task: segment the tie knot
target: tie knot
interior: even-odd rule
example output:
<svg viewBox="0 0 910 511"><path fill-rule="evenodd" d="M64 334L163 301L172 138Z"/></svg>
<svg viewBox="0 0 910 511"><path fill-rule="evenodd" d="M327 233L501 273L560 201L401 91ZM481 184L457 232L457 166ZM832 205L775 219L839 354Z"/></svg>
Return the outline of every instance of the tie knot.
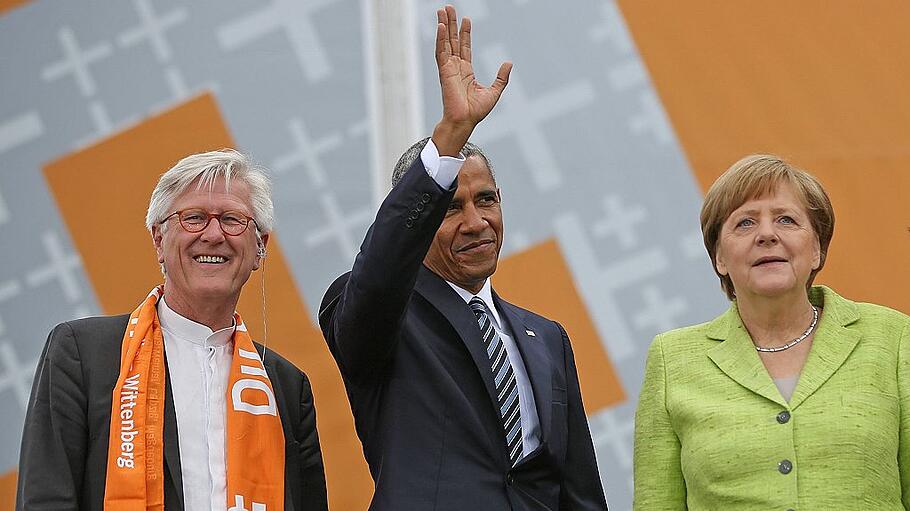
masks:
<svg viewBox="0 0 910 511"><path fill-rule="evenodd" d="M487 314L487 309L485 304L479 297L474 297L469 301L469 305L475 315Z"/></svg>

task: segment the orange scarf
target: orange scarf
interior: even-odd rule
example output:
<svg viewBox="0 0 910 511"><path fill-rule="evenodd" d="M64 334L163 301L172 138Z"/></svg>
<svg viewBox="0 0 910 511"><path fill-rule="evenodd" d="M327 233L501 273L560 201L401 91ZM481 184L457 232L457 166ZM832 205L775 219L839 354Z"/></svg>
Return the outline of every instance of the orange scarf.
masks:
<svg viewBox="0 0 910 511"><path fill-rule="evenodd" d="M104 507L105 511L164 511L163 437L165 372L164 367L164 342L156 305L163 292L163 285L152 290L144 302L132 313L122 342L120 373L113 392L109 446ZM227 399L226 438L227 506L229 510L270 511L284 511L284 437L273 388L257 351L239 315L235 313L236 328L233 336L234 348L229 377Z"/></svg>

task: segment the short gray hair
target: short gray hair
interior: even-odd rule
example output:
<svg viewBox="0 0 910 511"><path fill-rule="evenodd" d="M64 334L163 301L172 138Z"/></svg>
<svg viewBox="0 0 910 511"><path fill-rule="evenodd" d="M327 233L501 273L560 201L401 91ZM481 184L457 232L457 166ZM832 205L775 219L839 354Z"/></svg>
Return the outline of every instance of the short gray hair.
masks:
<svg viewBox="0 0 910 511"><path fill-rule="evenodd" d="M398 161L394 169L391 180L392 187L396 186L402 177L415 161L419 158L420 154L431 137L427 137L411 145L402 155ZM466 158L472 156L476 156L482 159L486 165L495 185L495 176L492 164L481 148L471 142L467 142L461 150L461 154Z"/></svg>
<svg viewBox="0 0 910 511"><path fill-rule="evenodd" d="M151 196L146 218L146 226L149 231L172 213L171 209L175 200L188 189L191 184L198 179L197 189L205 188L212 189L217 178L222 178L228 191L232 179L238 179L249 186L252 211L258 230L257 235L270 233L274 224L274 210L271 194L271 181L264 169L253 163L250 157L233 149L227 148L221 150L195 154L185 157L161 176Z"/></svg>

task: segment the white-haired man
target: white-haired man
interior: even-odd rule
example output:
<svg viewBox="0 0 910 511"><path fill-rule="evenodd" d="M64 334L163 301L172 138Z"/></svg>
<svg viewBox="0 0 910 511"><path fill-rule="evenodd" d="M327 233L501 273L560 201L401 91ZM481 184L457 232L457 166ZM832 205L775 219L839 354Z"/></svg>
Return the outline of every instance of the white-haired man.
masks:
<svg viewBox="0 0 910 511"><path fill-rule="evenodd" d="M289 361L253 342L235 309L244 283L262 262L274 220L269 178L238 151L224 150L188 156L162 175L151 197L146 221L164 276L164 284L152 290L133 314L81 319L60 324L51 332L40 360L27 412L20 457L17 509L164 510L327 510L324 472L316 429L312 393L306 376Z"/></svg>

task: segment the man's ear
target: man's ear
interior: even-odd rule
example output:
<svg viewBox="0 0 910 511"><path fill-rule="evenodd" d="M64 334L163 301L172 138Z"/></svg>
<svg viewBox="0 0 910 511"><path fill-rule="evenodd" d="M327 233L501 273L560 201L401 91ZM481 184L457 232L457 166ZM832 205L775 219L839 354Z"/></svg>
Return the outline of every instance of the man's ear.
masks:
<svg viewBox="0 0 910 511"><path fill-rule="evenodd" d="M265 257L265 249L267 245L270 238L270 234L263 234L258 236L257 237L257 256L255 259L253 269L254 271L259 269L263 260Z"/></svg>
<svg viewBox="0 0 910 511"><path fill-rule="evenodd" d="M156 251L157 258L159 263L164 263L164 253L162 245L162 240L163 234L160 225L154 225L152 228L151 234Z"/></svg>

